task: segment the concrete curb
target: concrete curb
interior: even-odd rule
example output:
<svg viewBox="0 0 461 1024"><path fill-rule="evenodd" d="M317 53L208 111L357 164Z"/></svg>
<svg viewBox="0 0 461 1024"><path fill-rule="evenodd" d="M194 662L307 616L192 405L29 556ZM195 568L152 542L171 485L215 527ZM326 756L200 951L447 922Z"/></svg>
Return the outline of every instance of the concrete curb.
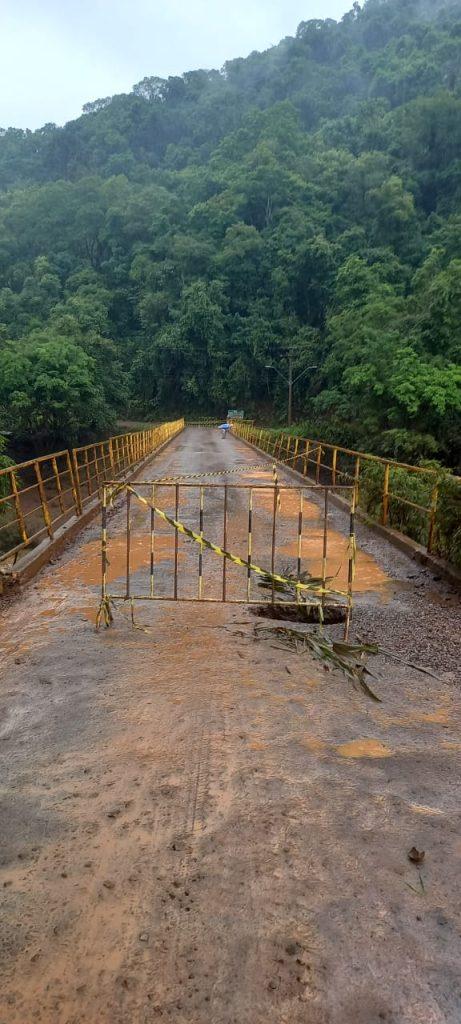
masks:
<svg viewBox="0 0 461 1024"><path fill-rule="evenodd" d="M387 541L413 561L417 562L429 570L436 576L440 576L457 589L461 590L461 571L443 559L427 552L425 548L412 539L392 528L384 526L370 518L366 513L359 509L356 512L357 518L373 532ZM314 482L296 470L275 458L252 443L238 436L240 441L257 452L262 454L269 460L274 462L297 482ZM348 503L338 495L331 494L330 500L339 508L345 511L349 509Z"/></svg>
<svg viewBox="0 0 461 1024"><path fill-rule="evenodd" d="M12 570L0 574L0 598L7 598L12 595L25 583L29 581L47 564L54 558L63 552L79 533L89 525L101 508L101 500L97 497L86 506L82 516L72 515L67 522L57 529L52 540L47 538L34 548L27 551ZM182 432L181 430L165 441L156 451L134 465L129 471L118 478L120 482L129 482L169 444Z"/></svg>

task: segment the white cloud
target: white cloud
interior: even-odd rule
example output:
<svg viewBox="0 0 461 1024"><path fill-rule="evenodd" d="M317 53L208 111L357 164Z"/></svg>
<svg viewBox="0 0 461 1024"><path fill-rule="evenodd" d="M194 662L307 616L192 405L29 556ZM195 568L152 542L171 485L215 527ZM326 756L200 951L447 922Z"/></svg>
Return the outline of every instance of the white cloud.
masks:
<svg viewBox="0 0 461 1024"><path fill-rule="evenodd" d="M277 43L282 36L294 34L298 23L311 17L340 17L352 4L345 0L232 0L115 0L2 0L0 11L0 126L37 127L49 121L61 123L79 115L83 103L99 97L130 90L133 84L149 74L165 77L198 67L221 67L225 61Z"/></svg>

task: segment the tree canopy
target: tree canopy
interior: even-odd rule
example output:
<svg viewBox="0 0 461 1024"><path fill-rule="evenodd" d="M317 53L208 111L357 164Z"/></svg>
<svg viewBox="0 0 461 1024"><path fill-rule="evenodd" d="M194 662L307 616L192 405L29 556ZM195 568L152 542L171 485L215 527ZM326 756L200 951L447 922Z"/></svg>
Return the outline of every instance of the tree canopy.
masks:
<svg viewBox="0 0 461 1024"><path fill-rule="evenodd" d="M227 62L220 71L196 70L166 80L147 76L128 94L86 103L81 117L61 128L50 124L37 131L0 130L0 426L43 447L109 429L117 411L155 418L180 413L222 414L235 405L268 421L284 415L284 382L264 367L273 363L283 371L290 355L297 373L310 364L317 366L295 385L295 412L313 435L409 460L436 457L459 470L461 458L461 0L370 0L355 4L342 20L303 21L295 34L265 52Z"/></svg>

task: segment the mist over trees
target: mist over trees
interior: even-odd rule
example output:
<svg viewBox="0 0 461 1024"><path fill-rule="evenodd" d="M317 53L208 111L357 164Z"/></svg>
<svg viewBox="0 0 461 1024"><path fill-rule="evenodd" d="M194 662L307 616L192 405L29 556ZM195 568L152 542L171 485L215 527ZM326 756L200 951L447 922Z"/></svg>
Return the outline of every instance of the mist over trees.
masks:
<svg viewBox="0 0 461 1024"><path fill-rule="evenodd" d="M369 0L362 9L357 2L341 21L303 21L295 34L267 51L227 62L221 71L195 70L167 80L148 76L128 94L86 103L82 117L60 128L49 124L34 133L7 127L0 134L0 426L45 448L111 429L118 414L156 418L180 413L223 415L229 406L238 406L268 422L284 414L285 390L279 377L264 368L276 363L282 370L291 351L297 373L311 363L317 365L295 387L295 412L312 435L414 461L434 457L459 469L461 458L461 1Z"/></svg>

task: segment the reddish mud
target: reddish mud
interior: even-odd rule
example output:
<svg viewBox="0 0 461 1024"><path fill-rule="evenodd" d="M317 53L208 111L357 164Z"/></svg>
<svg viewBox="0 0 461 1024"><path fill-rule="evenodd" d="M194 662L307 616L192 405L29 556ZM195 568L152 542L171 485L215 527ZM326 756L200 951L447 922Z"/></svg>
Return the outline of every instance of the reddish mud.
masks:
<svg viewBox="0 0 461 1024"><path fill-rule="evenodd" d="M89 622L99 602L98 531L96 526L2 614L0 709L0 892L2 900L0 927L0 1024L354 1024L460 1024L459 966L461 951L459 795L461 702L455 674L447 660L457 611L452 603L433 602L434 636L428 631L426 659L438 669L439 681L398 664L377 660L381 679L372 683L384 702L376 706L337 673L327 673L310 659L253 639L254 619L244 606L138 602L135 619L142 629L132 629L128 607L117 604L113 629L96 633ZM419 588L404 582L415 567L363 535L362 586L354 624L391 646L400 629L407 628L406 653L415 661L409 622L416 637L423 617ZM255 452L214 432L190 429L174 441L153 464L155 475L255 463ZM124 590L124 508L111 514L111 582ZM148 568L145 512L136 521L131 568L135 585L144 585ZM158 528L158 584L171 585L171 538ZM295 542L296 513L281 507L280 548ZM346 544L347 518L332 511L332 549ZM181 573L197 572L197 550L183 542ZM210 498L207 526L217 538L221 525L217 501ZM235 541L245 545L237 496L231 523ZM209 560L206 593L219 582L222 565ZM267 554L263 503L254 542ZM315 536L316 504L313 500L305 523L310 544ZM420 867L407 860L411 847L426 851ZM188 497L183 514L196 522L196 506ZM279 551L280 566L294 555Z"/></svg>

